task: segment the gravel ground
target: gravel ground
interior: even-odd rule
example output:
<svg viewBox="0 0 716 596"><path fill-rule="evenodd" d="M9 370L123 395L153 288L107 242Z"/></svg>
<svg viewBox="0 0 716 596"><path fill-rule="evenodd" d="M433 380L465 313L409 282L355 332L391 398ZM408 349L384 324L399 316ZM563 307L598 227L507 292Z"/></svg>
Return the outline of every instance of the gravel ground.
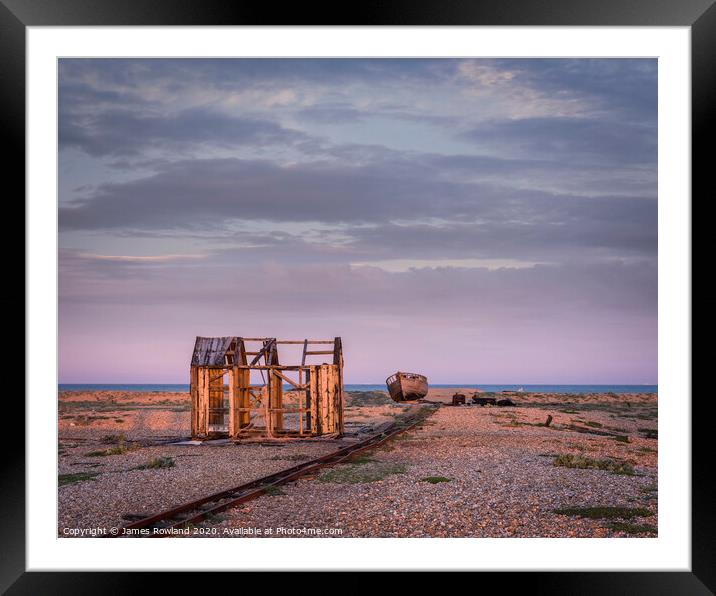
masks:
<svg viewBox="0 0 716 596"><path fill-rule="evenodd" d="M127 524L121 516L128 513L148 515L197 498L253 480L299 463L289 458L299 455L314 458L339 448L337 442L312 441L302 444L288 443L284 446L239 445L193 446L166 445L142 448L117 455L90 458L77 453L62 459L59 474L74 474L79 472L100 473L95 478L59 487L59 530L66 528L110 527ZM160 457L171 457L176 465L169 468L134 470L130 469ZM88 452L85 445L79 452Z"/></svg>
<svg viewBox="0 0 716 596"><path fill-rule="evenodd" d="M615 422L614 412L593 410L574 414L539 408L441 407L422 427L371 453L369 462L334 467L328 476L300 480L283 488L283 495L265 496L224 513L223 519L201 524L207 536L237 536L251 528L273 528L273 535L306 537L303 528L310 532L339 529L341 537L599 537L656 534L611 529L612 521L656 526L656 440L640 438L638 429L657 422L623 417ZM582 455L597 459L614 458L631 462L637 475L619 475L597 469L576 469L554 466L554 457L559 454ZM553 513L558 507L645 507L650 515L624 520L589 519ZM627 432L631 442L626 444L610 437L582 434L559 427L586 421L602 429L618 424L620 432ZM530 426L544 421L548 413L554 416L553 428ZM423 479L436 476L447 480L431 484ZM339 480L363 478L369 481L348 483Z"/></svg>
<svg viewBox="0 0 716 596"><path fill-rule="evenodd" d="M550 537L654 536L647 528L611 527L614 521L656 527L657 422L655 396L633 396L628 403L610 396L552 396L521 396L520 407L442 407L419 429L411 431L353 464L335 466L318 476L283 486L279 494L263 496L198 527L207 536L237 536L256 528L285 528L278 536L306 536L321 528L345 537L393 537L397 536ZM345 411L347 436L343 439L232 444L176 445L150 443L186 437L189 421L185 394L79 395L61 395L59 462L60 480L78 480L59 487L58 533L62 536L64 528L105 528L127 524L124 514L145 515L279 471L361 439L411 408L371 396L352 396ZM630 519L587 519L554 513L556 508L596 506L640 507L648 509L649 515ZM578 455L598 459L614 459L632 464L636 475L618 475L600 469L577 469L554 466L557 455ZM171 458L172 468L134 469L156 458ZM93 452L124 446L129 450L104 456L88 456ZM615 434L625 439L575 432L575 428ZM554 418L549 428L541 425L549 414Z"/></svg>
<svg viewBox="0 0 716 596"><path fill-rule="evenodd" d="M277 440L261 444L256 442L192 445L155 444L188 438L189 412L176 411L176 404L147 404L147 398L158 401L165 396L130 395L134 409L118 401L126 422L118 424L106 409L116 404L95 407L93 399L71 410L72 417L60 419L60 438L58 452L58 532L61 537L65 528L111 528L129 523L121 516L128 514L145 516L200 497L245 483L331 452L367 436L380 426L392 422L402 407L385 404L361 408L348 408L346 412L346 435L343 439ZM156 458L172 458L173 467L153 469L132 469L149 463ZM128 450L107 455L87 455L96 452L123 447ZM187 399L183 393L169 397ZM84 400L93 396L81 395Z"/></svg>

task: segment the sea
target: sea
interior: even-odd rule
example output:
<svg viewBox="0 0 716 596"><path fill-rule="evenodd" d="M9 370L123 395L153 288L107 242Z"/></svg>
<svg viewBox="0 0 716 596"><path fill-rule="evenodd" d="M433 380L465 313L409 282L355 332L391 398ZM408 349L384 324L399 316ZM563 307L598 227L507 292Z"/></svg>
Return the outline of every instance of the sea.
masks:
<svg viewBox="0 0 716 596"><path fill-rule="evenodd" d="M582 384L568 385L556 384L552 385L546 384L430 384L430 387L439 388L455 388L478 389L488 392L515 391L555 393L634 393L641 392L658 393L658 385L595 384L591 385ZM189 384L59 384L59 391L125 391L148 392L189 392ZM344 389L349 392L368 391L385 391L387 386L383 383L378 384L345 384Z"/></svg>

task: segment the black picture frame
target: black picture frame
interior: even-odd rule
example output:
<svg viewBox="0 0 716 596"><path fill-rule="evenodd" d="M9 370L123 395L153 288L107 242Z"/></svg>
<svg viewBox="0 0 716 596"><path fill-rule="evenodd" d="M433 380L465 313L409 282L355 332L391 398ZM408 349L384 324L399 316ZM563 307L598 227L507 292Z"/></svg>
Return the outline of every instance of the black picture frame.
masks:
<svg viewBox="0 0 716 596"><path fill-rule="evenodd" d="M0 114L6 150L5 180L14 182L17 193L25 193L25 46L26 26L242 25L326 25L599 26L690 26L692 38L692 194L705 194L707 186L714 186L707 174L708 126L716 99L716 7L713 0L538 0L471 2L465 0L393 1L366 0L351 5L287 3L278 6L253 2L233 3L222 0L124 0L118 3L106 0L0 0ZM716 588L714 494L710 486L710 455L707 393L692 400L692 572L567 572L511 573L507 587L532 593L608 594L712 594ZM3 452L0 485L2 497L1 522L0 590L9 594L121 594L147 587L150 580L161 581L165 590L175 583L183 592L207 588L208 584L198 573L136 573L25 572L25 464L24 441L19 440ZM19 400L6 400L4 413L15 421L24 420L25 412ZM17 297L2 298L7 310L22 308Z"/></svg>

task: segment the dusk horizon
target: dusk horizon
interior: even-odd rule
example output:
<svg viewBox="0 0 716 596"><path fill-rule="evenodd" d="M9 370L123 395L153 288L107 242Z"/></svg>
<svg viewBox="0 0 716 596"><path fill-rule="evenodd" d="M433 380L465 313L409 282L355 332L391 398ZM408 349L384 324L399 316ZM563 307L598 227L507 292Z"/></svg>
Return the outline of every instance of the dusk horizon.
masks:
<svg viewBox="0 0 716 596"><path fill-rule="evenodd" d="M641 59L62 59L59 67L59 384L187 384L195 336L233 336L291 339L342 337L346 384L378 384L397 370L421 372L434 384L537 385L657 385L657 60Z"/></svg>

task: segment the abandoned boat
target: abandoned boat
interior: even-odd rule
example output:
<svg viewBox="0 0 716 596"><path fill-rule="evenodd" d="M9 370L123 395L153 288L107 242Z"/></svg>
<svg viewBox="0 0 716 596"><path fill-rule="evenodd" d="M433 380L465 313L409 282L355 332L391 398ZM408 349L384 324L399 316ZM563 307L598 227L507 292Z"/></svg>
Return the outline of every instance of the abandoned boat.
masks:
<svg viewBox="0 0 716 596"><path fill-rule="evenodd" d="M428 386L427 377L416 373L398 372L386 379L386 384L391 398L397 402L412 401L420 399L426 396L428 392Z"/></svg>

